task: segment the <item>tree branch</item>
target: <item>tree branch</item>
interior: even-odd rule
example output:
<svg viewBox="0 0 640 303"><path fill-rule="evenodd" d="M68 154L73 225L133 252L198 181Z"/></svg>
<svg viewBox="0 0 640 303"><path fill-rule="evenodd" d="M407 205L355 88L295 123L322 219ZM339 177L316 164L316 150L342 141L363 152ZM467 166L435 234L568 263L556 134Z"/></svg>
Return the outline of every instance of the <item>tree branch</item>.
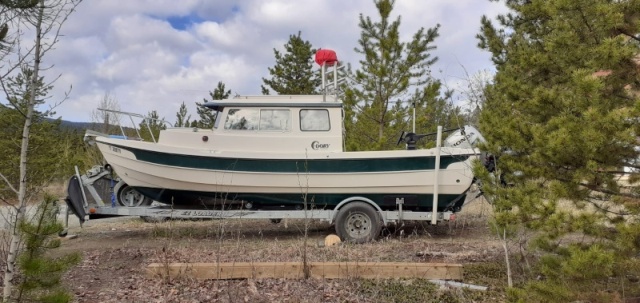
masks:
<svg viewBox="0 0 640 303"><path fill-rule="evenodd" d="M628 212L618 212L612 211L601 206L594 201L590 200L587 200L588 204L589 203L598 209L604 212L613 214L621 216L625 216L632 215L632 213Z"/></svg>
<svg viewBox="0 0 640 303"><path fill-rule="evenodd" d="M640 41L640 38L636 36L621 28L618 28L616 29L618 33L626 36L633 40Z"/></svg>
<svg viewBox="0 0 640 303"><path fill-rule="evenodd" d="M0 173L0 177L5 181L8 186L14 193L18 194L18 190L16 190L13 186L8 180L2 173Z"/></svg>
<svg viewBox="0 0 640 303"><path fill-rule="evenodd" d="M599 187L592 185L591 185L584 183L578 183L578 185L579 185L593 191L605 194L609 194L609 195L625 197L638 199L640 196L638 195L616 192Z"/></svg>

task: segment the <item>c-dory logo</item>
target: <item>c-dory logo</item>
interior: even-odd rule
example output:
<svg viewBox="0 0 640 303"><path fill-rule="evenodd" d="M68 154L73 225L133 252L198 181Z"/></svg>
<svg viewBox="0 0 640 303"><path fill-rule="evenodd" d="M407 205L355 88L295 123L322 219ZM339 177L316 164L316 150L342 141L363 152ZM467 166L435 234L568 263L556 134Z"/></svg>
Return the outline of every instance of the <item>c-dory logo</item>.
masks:
<svg viewBox="0 0 640 303"><path fill-rule="evenodd" d="M330 144L324 144L317 141L313 141L311 145L312 149L316 150L321 149L325 149L329 148Z"/></svg>

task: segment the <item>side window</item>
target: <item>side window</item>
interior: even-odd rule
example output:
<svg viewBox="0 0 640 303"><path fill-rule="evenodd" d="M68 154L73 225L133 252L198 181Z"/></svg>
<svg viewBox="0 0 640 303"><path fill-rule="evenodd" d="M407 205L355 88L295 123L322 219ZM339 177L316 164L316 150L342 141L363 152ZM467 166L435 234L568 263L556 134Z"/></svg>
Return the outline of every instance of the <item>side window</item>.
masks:
<svg viewBox="0 0 640 303"><path fill-rule="evenodd" d="M243 130L259 130L259 114L260 114L258 109L229 109L225 122L224 129Z"/></svg>
<svg viewBox="0 0 640 303"><path fill-rule="evenodd" d="M218 119L220 116L220 112L216 112L215 114L214 127L216 130L219 126L220 124L220 121L223 119Z"/></svg>
<svg viewBox="0 0 640 303"><path fill-rule="evenodd" d="M260 130L271 131L286 131L290 130L290 111L286 109L261 109L260 112Z"/></svg>
<svg viewBox="0 0 640 303"><path fill-rule="evenodd" d="M324 109L301 109L300 112L300 129L303 131L326 131L330 130L330 123L328 110Z"/></svg>

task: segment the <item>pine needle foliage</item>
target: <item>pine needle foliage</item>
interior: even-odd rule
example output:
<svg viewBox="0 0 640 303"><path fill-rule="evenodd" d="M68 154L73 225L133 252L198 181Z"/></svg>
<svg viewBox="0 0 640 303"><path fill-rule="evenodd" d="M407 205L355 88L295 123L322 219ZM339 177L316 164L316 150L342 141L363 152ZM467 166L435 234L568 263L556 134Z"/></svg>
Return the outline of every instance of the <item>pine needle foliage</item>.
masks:
<svg viewBox="0 0 640 303"><path fill-rule="evenodd" d="M498 157L496 172L490 176L479 165L475 171L484 184L483 190L496 209L495 223L502 228L522 227L534 231L535 237L529 240L530 248L542 256L533 270L534 279L511 291L513 301L523 302L614 301L633 292L624 283L628 276L638 276L640 245L640 196L635 188L623 187L619 177L625 173L633 182L638 180L639 159L638 138L640 134L640 68L638 64L640 23L640 0L505 0L509 13L499 16L496 23L485 17L481 20L480 47L490 52L497 71L493 83L486 87L486 102L480 115L480 129L487 141L483 149Z"/></svg>
<svg viewBox="0 0 640 303"><path fill-rule="evenodd" d="M54 303L68 302L72 301L72 295L65 290L61 284L62 275L71 267L77 264L80 260L80 255L75 253L56 258L47 257L47 251L60 247L60 240L55 238L59 232L63 230L63 226L57 219L58 207L56 197L46 193L43 201L38 206L35 216L29 221L23 220L19 225L24 241L24 248L18 259L18 266L21 274L17 289L17 302L47 302Z"/></svg>
<svg viewBox="0 0 640 303"><path fill-rule="evenodd" d="M140 134L141 138L145 141L152 142L157 142L159 138L160 131L166 129L166 124L165 126L164 118L160 118L156 110L153 110L148 113L146 117L139 125Z"/></svg>
<svg viewBox="0 0 640 303"><path fill-rule="evenodd" d="M313 56L316 51L312 46L310 42L303 39L300 32L296 35L290 35L288 42L284 46L284 53L274 48L275 65L268 68L271 79L263 78L264 85L261 86L262 93L267 96L271 91L281 95L302 95L315 94L321 84L321 76L313 70L314 61Z"/></svg>
<svg viewBox="0 0 640 303"><path fill-rule="evenodd" d="M203 106L203 105L211 100L203 99L203 103L196 102L197 109L197 113L200 119L192 121L192 127L207 128L213 128L217 117L217 113ZM223 100L228 98L231 94L231 90L227 89L225 85L222 81L219 81L216 87L212 93L210 90L209 95L212 100Z"/></svg>
<svg viewBox="0 0 640 303"><path fill-rule="evenodd" d="M0 170L15 189L20 182L19 173L21 143L26 116L27 102L30 96L31 86L30 80L34 71L28 68L23 68L19 74L5 78L5 88L8 98L7 105L0 104L0 161ZM27 153L27 163L30 168L27 173L29 193L35 192L45 183L68 172L60 165L70 161L66 154L56 149L71 136L60 128L60 120L48 119L50 112L43 112L35 111L31 123L30 143ZM45 80L40 76L36 84L36 95L35 102L41 105L44 101L44 97L52 87L44 84ZM9 201L15 195L3 180L0 184L0 200Z"/></svg>
<svg viewBox="0 0 640 303"><path fill-rule="evenodd" d="M435 131L438 124L448 128L457 121L462 121L460 109L452 105L446 101L452 92L446 91L442 93L442 84L431 76L430 67L439 59L431 54L436 48L434 41L439 35L440 24L428 29L419 28L408 42L400 40L401 17L391 18L395 0L378 0L373 1L379 15L376 19L361 14L358 19L361 33L356 52L362 56L360 67L348 75L354 84L345 89L344 98L346 139L346 150L385 150L402 148L396 145L401 131L412 131L412 106L416 107L416 133L427 133Z"/></svg>
<svg viewBox="0 0 640 303"><path fill-rule="evenodd" d="M191 126L189 121L191 117L188 113L188 110L184 101L183 101L177 113L176 114L176 122L174 123L174 127L187 127Z"/></svg>

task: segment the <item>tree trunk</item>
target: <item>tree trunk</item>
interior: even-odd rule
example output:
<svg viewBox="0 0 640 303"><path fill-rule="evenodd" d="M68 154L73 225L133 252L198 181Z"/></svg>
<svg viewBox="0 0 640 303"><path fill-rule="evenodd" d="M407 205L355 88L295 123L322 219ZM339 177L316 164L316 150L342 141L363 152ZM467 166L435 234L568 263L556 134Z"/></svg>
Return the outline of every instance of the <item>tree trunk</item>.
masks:
<svg viewBox="0 0 640 303"><path fill-rule="evenodd" d="M25 121L23 129L20 158L20 182L18 192L18 203L16 215L11 223L12 227L12 232L9 250L7 254L6 267L4 278L3 301L8 302L11 296L13 289L13 281L15 270L16 259L19 252L20 236L18 225L25 215L26 204L27 170L27 155L29 143L29 138L36 99L38 78L39 76L39 67L41 59L41 42L42 28L41 28L44 11L44 0L41 0L37 17L33 73L30 82L30 91Z"/></svg>
<svg viewBox="0 0 640 303"><path fill-rule="evenodd" d="M511 288L513 287L512 276L510 265L509 253L507 245L506 231L506 227L505 229L503 229L502 243L505 255L505 261L507 273L507 277L508 287Z"/></svg>

